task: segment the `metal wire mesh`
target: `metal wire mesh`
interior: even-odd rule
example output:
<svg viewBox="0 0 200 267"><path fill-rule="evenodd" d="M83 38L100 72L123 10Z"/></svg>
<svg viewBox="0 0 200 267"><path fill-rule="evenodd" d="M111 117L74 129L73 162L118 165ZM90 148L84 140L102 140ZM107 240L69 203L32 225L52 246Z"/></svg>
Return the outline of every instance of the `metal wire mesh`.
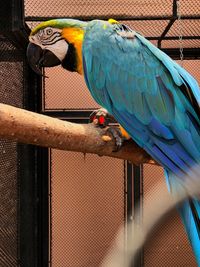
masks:
<svg viewBox="0 0 200 267"><path fill-rule="evenodd" d="M165 28L169 22L169 20L151 20L151 22L150 22L147 20L136 20L132 21L122 21L122 23L126 24L132 28L134 30L140 33L146 37L156 37L158 38L162 33Z"/></svg>
<svg viewBox="0 0 200 267"><path fill-rule="evenodd" d="M200 60L183 60L183 66L197 81L200 86L200 71L199 73L200 65ZM180 60L176 61L180 64L181 64L181 61ZM184 54L184 51L183 52Z"/></svg>
<svg viewBox="0 0 200 267"><path fill-rule="evenodd" d="M185 19L181 21L182 32L183 36L199 36L199 34L200 20L198 20L190 19L186 20ZM170 29L166 36L178 36L179 34L179 25L178 27L179 22L177 21L175 21L175 22Z"/></svg>
<svg viewBox="0 0 200 267"><path fill-rule="evenodd" d="M184 38L188 38L182 41L183 48L191 48L200 47L199 29L200 25L200 20L189 19L187 20L182 20L181 23L181 33L180 32L179 26L179 22L177 21L173 24L169 31L166 35L167 38L177 36L177 37L181 34L184 36ZM163 40L162 45L163 48L179 48L180 46L180 42L177 38L176 40Z"/></svg>
<svg viewBox="0 0 200 267"><path fill-rule="evenodd" d="M17 216L18 218L17 212L18 188L16 176L17 170L16 143L7 141L0 139L0 168L1 172L0 179L0 232L0 266L11 267L17 266L18 249L17 242L18 234L17 229L18 225Z"/></svg>
<svg viewBox="0 0 200 267"><path fill-rule="evenodd" d="M45 109L93 109L98 108L98 104L93 100L85 83L83 76L76 73L71 73L65 70L60 67L57 67L53 69L45 69L45 73L49 78L45 79L45 85L44 89L45 95Z"/></svg>
<svg viewBox="0 0 200 267"><path fill-rule="evenodd" d="M200 13L200 7L198 1L194 0L189 0L191 1L185 0L180 0L181 6L181 11L182 15L187 15L185 16L192 15L199 15Z"/></svg>
<svg viewBox="0 0 200 267"><path fill-rule="evenodd" d="M0 139L0 144L0 218L0 266L5 267L13 267L17 266L18 258L18 210L19 206L18 183L17 175L18 171L17 143ZM1 103L4 103L19 107L22 107L23 103L23 64L16 61L16 50L11 43L1 36L0 41L0 95Z"/></svg>
<svg viewBox="0 0 200 267"><path fill-rule="evenodd" d="M47 1L29 0L25 0L25 16L67 16L65 17L73 16L88 16L111 15L116 15L114 16L123 15L139 16L158 15L172 15L172 1L170 0L166 1L162 0L142 0L144 1L136 0L135 1L129 0L92 0L75 0L71 1L67 0L51 0Z"/></svg>
<svg viewBox="0 0 200 267"><path fill-rule="evenodd" d="M52 261L51 266L56 267L95 267L99 266L113 239L120 225L124 223L124 168L123 161L104 157L103 158L93 155L86 155L86 159L82 154L52 150L51 165L52 176L51 181L51 203L52 231L52 252L51 257Z"/></svg>
<svg viewBox="0 0 200 267"><path fill-rule="evenodd" d="M170 18L172 18L173 12L173 6L176 1L168 0L167 1L161 0L157 1L153 0L132 1L128 0L124 1L120 0L111 0L107 1L103 0L99 1L95 0L91 1L87 0L83 1L77 0L69 1L63 0L45 1L33 0L35 1L25 0L25 15L27 20L29 20L29 25L34 25L35 21L42 19L48 19L51 17L78 17L82 19L91 19L100 17L112 17L120 20L126 17L134 17L135 20L128 23L133 28L147 37L159 39L166 28ZM191 37L194 36L198 37L199 21L200 7L197 1L193 0L189 2L186 0L181 0L180 3L181 17L187 16L189 19L183 19L181 23L183 28L183 36ZM180 34L178 27L178 22L176 21L166 35L168 37L178 38ZM192 39L186 40L184 47L192 48L199 47L200 38L194 40ZM179 42L175 40L169 41L167 40L163 42L163 48L179 48ZM157 21L149 18L157 17Z"/></svg>
<svg viewBox="0 0 200 267"><path fill-rule="evenodd" d="M188 40L186 39L185 41L185 38L182 42L183 46L183 48L196 48L200 47L200 40L198 39L192 39ZM162 43L162 48L179 48L180 46L180 41L176 39L177 40L163 40Z"/></svg>

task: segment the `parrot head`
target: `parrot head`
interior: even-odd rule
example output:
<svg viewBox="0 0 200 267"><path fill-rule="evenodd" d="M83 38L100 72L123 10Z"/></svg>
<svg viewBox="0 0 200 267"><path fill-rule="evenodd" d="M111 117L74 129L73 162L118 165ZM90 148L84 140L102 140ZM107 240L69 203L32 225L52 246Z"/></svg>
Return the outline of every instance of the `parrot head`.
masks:
<svg viewBox="0 0 200 267"><path fill-rule="evenodd" d="M30 67L38 74L42 76L41 67L52 67L60 65L64 68L71 71L76 71L82 75L82 44L84 36L84 32L88 22L83 22L78 20L68 19L56 19L43 22L33 29L29 37L29 43L27 49L27 57Z"/></svg>

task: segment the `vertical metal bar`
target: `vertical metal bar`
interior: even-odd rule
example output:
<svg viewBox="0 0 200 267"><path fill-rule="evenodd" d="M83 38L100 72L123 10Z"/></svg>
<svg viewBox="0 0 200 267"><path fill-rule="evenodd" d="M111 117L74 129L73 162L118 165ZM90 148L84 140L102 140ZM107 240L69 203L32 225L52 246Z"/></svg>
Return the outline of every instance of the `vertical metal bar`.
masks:
<svg viewBox="0 0 200 267"><path fill-rule="evenodd" d="M52 149L49 149L49 161L48 159L49 165L49 190L48 194L49 208L49 239L49 249L48 247L49 253L49 262L48 267L52 267Z"/></svg>
<svg viewBox="0 0 200 267"><path fill-rule="evenodd" d="M173 0L172 11L172 18L171 16L170 20L168 24L161 35L158 39L158 45L157 43L158 48L161 48L161 43L163 39L164 39L166 35L169 31L176 20L177 18L177 0Z"/></svg>
<svg viewBox="0 0 200 267"><path fill-rule="evenodd" d="M142 176L141 167L142 169L141 165L139 166L134 166L133 164L133 168L134 186L134 209L135 213L134 216L134 220L136 224L140 225L142 221L142 206L141 189L141 178L142 180L141 174ZM134 263L134 267L138 266L136 267L142 266L143 260L143 251L141 250L142 251L138 251L138 253L135 259Z"/></svg>
<svg viewBox="0 0 200 267"><path fill-rule="evenodd" d="M133 177L134 181L133 185L134 189L134 211L138 210L136 211L138 212L134 214L134 219L137 224L140 224L141 222L141 166L134 166L133 164Z"/></svg>
<svg viewBox="0 0 200 267"><path fill-rule="evenodd" d="M35 147L30 145L31 146L23 145L18 145L18 170L19 192L19 226L18 224L19 238L18 243L19 249L19 267L34 267L38 265L36 265L37 255L37 227L36 229L37 223L37 216L36 212L37 208L36 197L35 170L35 162L36 160Z"/></svg>
<svg viewBox="0 0 200 267"><path fill-rule="evenodd" d="M48 217L48 149L26 145L19 145L18 148L19 168L18 172L20 205L19 210L19 267L48 267L48 245L49 231L48 226L49 222ZM32 111L39 112L41 111L41 78L34 74L28 66L24 58L23 74L24 78L24 90L23 94L24 100L24 108Z"/></svg>
<svg viewBox="0 0 200 267"><path fill-rule="evenodd" d="M48 214L48 165L47 158L48 149L44 148L39 148L29 145L18 145L18 153L20 161L20 167L18 173L20 181L20 185L19 186L20 190L19 194L20 198L20 207L19 216L20 220L19 229L19 259L20 257L19 266L22 267L48 267L48 242L49 234L48 223L49 225Z"/></svg>
<svg viewBox="0 0 200 267"><path fill-rule="evenodd" d="M136 209L140 211L141 203L141 166L134 166L134 165L127 162L127 215L128 221L133 220L133 217L137 224L139 224L141 220L141 213L139 212L135 213Z"/></svg>
<svg viewBox="0 0 200 267"><path fill-rule="evenodd" d="M48 267L49 257L49 247L48 249L49 241L49 205L48 201L49 201L48 197L49 181L49 175L48 148L38 148L37 151L37 161L38 159L37 168L37 207L38 213L37 211L38 217L37 225L38 233L38 245L37 249L38 253L38 259L37 266L40 267Z"/></svg>
<svg viewBox="0 0 200 267"><path fill-rule="evenodd" d="M173 0L173 4L172 9L173 17L176 18L177 18L177 1L179 0Z"/></svg>
<svg viewBox="0 0 200 267"><path fill-rule="evenodd" d="M36 166L37 160L36 151L36 147L29 145L18 144L18 170L19 192L19 223L18 227L19 235L18 245L19 247L19 266L22 267L27 267L25 266L33 267L37 266L37 260L38 256L37 249L38 245L37 232L37 197L36 174ZM24 79L23 84L23 107L30 110L35 111L35 99L36 94L35 92L35 88L37 84L37 76L30 71L26 64L26 60L22 58L23 62L23 75Z"/></svg>
<svg viewBox="0 0 200 267"><path fill-rule="evenodd" d="M133 220L134 219L135 224L140 224L142 220L142 200L141 196L142 192L142 167L140 166L134 166L133 164L127 163L127 222L129 222ZM135 260L131 265L135 267L137 266L138 267L142 266L143 262L143 251L139 251L137 256ZM132 234L128 233L128 236Z"/></svg>
<svg viewBox="0 0 200 267"><path fill-rule="evenodd" d="M126 164L127 172L127 222L128 222L132 221L133 217L133 204L134 206L133 201L133 171L132 164L131 164L127 162Z"/></svg>
<svg viewBox="0 0 200 267"><path fill-rule="evenodd" d="M163 39L164 39L166 35L169 31L174 23L176 19L177 18L172 18L169 22L168 24L161 35L158 39L158 46L157 44L158 48L161 48L161 43Z"/></svg>

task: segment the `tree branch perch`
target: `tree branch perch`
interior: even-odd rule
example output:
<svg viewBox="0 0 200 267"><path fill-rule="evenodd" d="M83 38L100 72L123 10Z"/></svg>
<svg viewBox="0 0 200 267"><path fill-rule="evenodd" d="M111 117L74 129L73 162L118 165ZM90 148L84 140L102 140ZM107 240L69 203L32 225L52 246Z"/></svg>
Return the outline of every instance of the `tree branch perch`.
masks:
<svg viewBox="0 0 200 267"><path fill-rule="evenodd" d="M102 136L106 134L106 129L101 129L91 124L77 124L64 121L18 108L4 104L0 104L0 137L23 143L36 145L46 147L56 148L56 149L96 154L103 156L107 156L121 159L128 160L137 165L144 163L155 163L146 152L131 140L126 142L118 152L113 152L115 145L114 140L108 141L103 141Z"/></svg>

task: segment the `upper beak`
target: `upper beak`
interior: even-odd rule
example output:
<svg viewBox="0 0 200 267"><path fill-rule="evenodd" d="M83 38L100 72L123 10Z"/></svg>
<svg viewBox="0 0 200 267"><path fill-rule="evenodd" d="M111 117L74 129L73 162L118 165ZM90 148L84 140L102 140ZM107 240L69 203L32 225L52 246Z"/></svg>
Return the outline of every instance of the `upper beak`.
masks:
<svg viewBox="0 0 200 267"><path fill-rule="evenodd" d="M33 71L39 75L42 75L41 67L51 67L56 66L61 64L61 62L50 50L44 49L43 49L39 46L33 43L29 43L28 47L27 48L27 56L28 62Z"/></svg>

